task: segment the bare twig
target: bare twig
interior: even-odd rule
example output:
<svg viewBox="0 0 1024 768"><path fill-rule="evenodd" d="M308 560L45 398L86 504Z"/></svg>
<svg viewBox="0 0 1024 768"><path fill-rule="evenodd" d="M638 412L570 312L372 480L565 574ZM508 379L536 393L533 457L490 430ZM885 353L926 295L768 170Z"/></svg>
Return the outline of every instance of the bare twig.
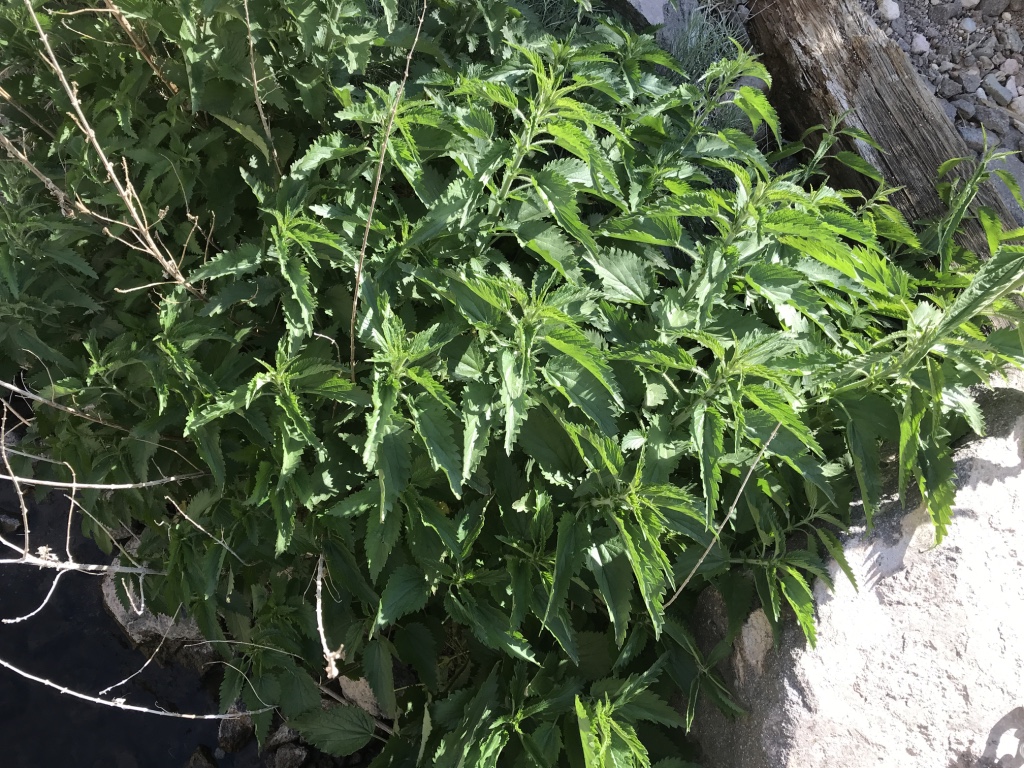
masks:
<svg viewBox="0 0 1024 768"><path fill-rule="evenodd" d="M103 696L115 689L125 684L145 670L159 653L163 646L167 638L167 632L161 636L160 642L154 652L150 655L142 666L132 674L118 682L100 691L97 695ZM176 621L181 609L180 603L171 620L171 625Z"/></svg>
<svg viewBox="0 0 1024 768"><path fill-rule="evenodd" d="M329 680L336 679L339 675L337 661L344 661L344 645L339 646L338 651L331 651L328 645L323 620L323 600L322 596L324 569L324 557L321 553L318 562L316 580L316 607L317 625L323 653L326 664L326 672Z"/></svg>
<svg viewBox="0 0 1024 768"><path fill-rule="evenodd" d="M380 144L378 165L376 170L372 194L361 246L355 272L352 308L350 323L350 351L351 381L356 382L356 335L357 315L362 275L367 246L387 152L387 147L404 90L410 71L411 63L421 32L428 7L428 0L424 0L413 42L407 54L404 73L395 96L385 127Z"/></svg>
<svg viewBox="0 0 1024 768"><path fill-rule="evenodd" d="M712 540L707 546L702 554L685 579L672 596L664 605L664 609L668 608L681 594L698 570L719 538L726 525L731 519L749 481L767 450L782 426L781 422L776 425L769 438L765 441L751 465L733 501L727 514L718 527Z"/></svg>
<svg viewBox="0 0 1024 768"><path fill-rule="evenodd" d="M17 146L0 132L0 144L12 158L16 160L28 169L44 186L48 193L56 199L62 212L66 216L70 216L77 212L90 215L90 211L78 201L74 201L47 176L23 153L19 150Z"/></svg>
<svg viewBox="0 0 1024 768"><path fill-rule="evenodd" d="M256 107L265 135L269 152L272 158L278 178L282 177L282 173L270 126L263 107L259 91L255 59L254 45L250 20L248 0L243 0L243 6L247 33L252 82Z"/></svg>
<svg viewBox="0 0 1024 768"><path fill-rule="evenodd" d="M273 707L267 707L259 710L241 713L215 714L197 714L172 712L127 704L124 699L107 700L82 693L27 672L0 658L0 666L24 678L56 690L61 693L75 698L110 707L128 711L133 711L167 717L191 720L230 720L270 711Z"/></svg>
<svg viewBox="0 0 1024 768"><path fill-rule="evenodd" d="M172 96L178 92L177 86L168 80L150 53L144 39L139 37L129 23L120 8L108 0L104 0L107 11L112 14L126 34L134 47Z"/></svg>
<svg viewBox="0 0 1024 768"><path fill-rule="evenodd" d="M126 566L73 563L64 562L55 557L50 553L45 557L29 554L17 559L8 559L0 560L0 565L30 565L60 571L76 571L85 573L98 574L104 573L165 576L167 572L141 567L130 567ZM0 537L0 543L11 547L10 543Z"/></svg>
<svg viewBox="0 0 1024 768"><path fill-rule="evenodd" d="M145 215L129 182L122 182L106 154L79 101L76 90L67 79L33 6L32 0L24 0L24 5L42 43L45 52L44 59L57 77L70 102L73 112L71 116L94 150L110 181L124 204L133 223L130 230L142 249L158 263L166 275L198 298L205 298L202 293L188 282L166 250L158 244L146 221Z"/></svg>
<svg viewBox="0 0 1024 768"><path fill-rule="evenodd" d="M42 124L30 113L15 102L8 92L4 89L0 87L0 97L13 107L41 131L53 140L55 134L48 128Z"/></svg>
<svg viewBox="0 0 1024 768"><path fill-rule="evenodd" d="M107 484L70 483L58 481L50 481L0 474L0 480L5 480L32 485L60 488L72 488L98 490L126 490L153 487L205 476L205 473L193 473L181 475L162 478L158 480L137 483Z"/></svg>
<svg viewBox="0 0 1024 768"><path fill-rule="evenodd" d="M33 617L42 611L49 601L54 593L60 578L70 571L59 571L56 575L47 594L41 603L36 609L29 613L20 617L0 620L0 623L7 624L16 624L27 620Z"/></svg>
<svg viewBox="0 0 1024 768"><path fill-rule="evenodd" d="M30 549L30 532L28 511L19 480L15 475L11 466L7 450L7 414L10 407L4 400L3 405L3 414L0 418L0 452L5 467L12 477L6 478L13 482L15 491L18 499L23 522L23 536L24 540L22 552L24 556L28 556Z"/></svg>
<svg viewBox="0 0 1024 768"><path fill-rule="evenodd" d="M175 508L186 520L221 546L238 560L244 567L253 565L241 558L226 542L222 537L218 537L209 532L201 525L190 517L176 501L171 496L165 496L165 500L169 501Z"/></svg>

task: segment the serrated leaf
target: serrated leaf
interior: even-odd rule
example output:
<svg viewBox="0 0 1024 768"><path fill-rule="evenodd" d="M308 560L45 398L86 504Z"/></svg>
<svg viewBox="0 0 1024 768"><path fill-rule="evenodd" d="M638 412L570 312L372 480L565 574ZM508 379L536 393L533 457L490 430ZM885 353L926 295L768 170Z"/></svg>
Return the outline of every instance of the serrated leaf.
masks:
<svg viewBox="0 0 1024 768"><path fill-rule="evenodd" d="M381 710L386 716L395 717L397 710L397 704L394 684L392 655L387 642L381 638L377 638L370 641L363 651L363 670Z"/></svg>
<svg viewBox="0 0 1024 768"><path fill-rule="evenodd" d="M412 407L415 429L422 439L433 466L445 474L452 491L456 498L460 498L462 494L463 459L454 435L452 423L447 411L437 400L420 397Z"/></svg>
<svg viewBox="0 0 1024 768"><path fill-rule="evenodd" d="M420 570L410 565L399 566L389 577L387 584L381 595L381 599L375 623L375 628L380 629L392 624L407 615L420 610L426 605L431 587Z"/></svg>
<svg viewBox="0 0 1024 768"><path fill-rule="evenodd" d="M606 297L611 301L625 302L636 304L645 304L652 293L653 280L649 265L633 253L617 249L609 249L602 252L592 263L595 271L602 280Z"/></svg>
<svg viewBox="0 0 1024 768"><path fill-rule="evenodd" d="M375 725L373 718L362 709L352 706L337 706L326 710L311 712L290 720L289 724L301 733L306 740L324 752L336 756L348 756L360 750L368 744L374 733Z"/></svg>

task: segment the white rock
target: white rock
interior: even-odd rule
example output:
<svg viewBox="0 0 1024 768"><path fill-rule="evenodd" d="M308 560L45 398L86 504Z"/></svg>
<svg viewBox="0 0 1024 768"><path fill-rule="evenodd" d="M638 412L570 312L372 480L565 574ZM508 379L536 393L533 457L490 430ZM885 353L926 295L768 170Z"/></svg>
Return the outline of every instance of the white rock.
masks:
<svg viewBox="0 0 1024 768"><path fill-rule="evenodd" d="M977 24L971 17L967 17L960 21L960 28L966 32L971 33L977 30Z"/></svg>
<svg viewBox="0 0 1024 768"><path fill-rule="evenodd" d="M1011 21L1012 17L1011 13L1009 12L1005 12L1001 14L1001 16L1002 20L1007 21Z"/></svg>
<svg viewBox="0 0 1024 768"><path fill-rule="evenodd" d="M878 5L879 12L882 19L890 22L900 18L901 13L899 4L894 0L879 0Z"/></svg>
<svg viewBox="0 0 1024 768"><path fill-rule="evenodd" d="M846 557L860 584L856 591L833 562L828 566L837 587L831 595L820 582L813 589L817 619L817 647L809 648L792 618L784 625L780 648L773 647L770 628L760 609L744 624L724 673L749 716L728 720L710 704L699 708L695 727L707 764L723 768L941 768L1020 767L1021 730L1024 726L1024 642L1024 480L1024 393L1005 389L981 398L991 437L970 441L956 453L958 485L948 537L935 547L934 530L923 508L904 516L895 497L875 519L875 533L856 535L844 544ZM720 627L729 623L713 595L701 600L708 618L699 627ZM703 643L716 640L701 629Z"/></svg>
<svg viewBox="0 0 1024 768"><path fill-rule="evenodd" d="M1020 64L1015 58L1007 58L1000 67L1001 71L1009 75L1014 75L1020 71Z"/></svg>
<svg viewBox="0 0 1024 768"><path fill-rule="evenodd" d="M979 4L981 0L962 0L962 5L965 10L969 10L975 8Z"/></svg>
<svg viewBox="0 0 1024 768"><path fill-rule="evenodd" d="M1014 76L1010 76L1007 80L1004 87L1012 94L1017 94L1017 85Z"/></svg>
<svg viewBox="0 0 1024 768"><path fill-rule="evenodd" d="M989 99L988 95L983 88L979 88L975 93L975 95L979 100L988 101Z"/></svg>
<svg viewBox="0 0 1024 768"><path fill-rule="evenodd" d="M928 40L922 34L918 33L913 36L911 43L911 53L918 55L926 54L931 50L931 46Z"/></svg>
<svg viewBox="0 0 1024 768"><path fill-rule="evenodd" d="M1019 116L1024 118L1024 93L1010 102L1009 108ZM1019 88L1018 91L1019 95L1024 88Z"/></svg>

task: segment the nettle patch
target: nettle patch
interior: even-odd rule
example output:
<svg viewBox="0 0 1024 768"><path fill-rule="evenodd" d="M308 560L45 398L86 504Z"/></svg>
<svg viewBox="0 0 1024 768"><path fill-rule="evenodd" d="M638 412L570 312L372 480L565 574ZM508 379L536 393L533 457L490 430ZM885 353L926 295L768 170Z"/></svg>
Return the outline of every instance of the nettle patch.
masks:
<svg viewBox="0 0 1024 768"><path fill-rule="evenodd" d="M131 2L107 12L18 1L0 10L1 209L0 214L0 371L7 383L40 397L12 468L18 476L60 482L131 487L78 491L86 531L110 549L108 532L125 526L141 537L134 559L166 575L142 577L149 605L172 614L183 605L225 658L222 705L273 706L314 744L341 755L382 740L375 766L651 766L677 768L699 695L739 714L716 670L756 598L776 629L790 609L814 642L810 580L824 579L856 492L869 519L879 503L883 462L896 462L901 491L920 490L941 537L951 516L953 434L985 428L968 388L1024 357L1011 296L1024 278L1024 249L983 210L991 254L959 250L952 239L988 170L940 169L950 216L915 232L885 199L829 188L819 168L835 141L829 132L793 171L776 170L801 144L777 150L777 117L761 91L735 85L740 77L771 78L748 54L687 74L651 39L602 20L551 36L529 8L455 0L402 9L385 2L376 16L354 0ZM729 634L705 656L688 628L695 595L712 584L729 606ZM378 710L322 705L325 690L338 697L337 676L368 679ZM711 128L722 108L746 115L748 131ZM262 737L274 714L256 715ZM838 159L875 174L852 154Z"/></svg>

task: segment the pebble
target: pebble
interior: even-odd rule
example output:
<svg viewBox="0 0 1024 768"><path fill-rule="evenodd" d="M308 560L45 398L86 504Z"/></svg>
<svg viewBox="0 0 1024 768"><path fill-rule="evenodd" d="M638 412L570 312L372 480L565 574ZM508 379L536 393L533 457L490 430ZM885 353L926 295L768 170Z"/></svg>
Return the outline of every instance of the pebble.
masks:
<svg viewBox="0 0 1024 768"><path fill-rule="evenodd" d="M1024 96L1019 96L1010 103L1010 109L1012 110L1020 116L1024 117Z"/></svg>
<svg viewBox="0 0 1024 768"><path fill-rule="evenodd" d="M1009 75L1015 75L1020 69L1020 63L1015 59L1011 58L1005 60L1000 67L1001 71Z"/></svg>
<svg viewBox="0 0 1024 768"><path fill-rule="evenodd" d="M970 69L960 73L960 81L966 91L971 92L978 90L981 86L981 79L979 71L974 69Z"/></svg>
<svg viewBox="0 0 1024 768"><path fill-rule="evenodd" d="M971 17L966 17L960 22L960 26L964 31L968 33L974 33L977 29L977 24Z"/></svg>
<svg viewBox="0 0 1024 768"><path fill-rule="evenodd" d="M882 19L890 22L899 18L901 14L899 4L894 0L879 0L878 9Z"/></svg>
<svg viewBox="0 0 1024 768"><path fill-rule="evenodd" d="M998 81L998 73L992 73L985 78L983 82L983 89L995 102L1001 106L1007 106L1014 97L1015 89L1012 92Z"/></svg>
<svg viewBox="0 0 1024 768"><path fill-rule="evenodd" d="M922 34L918 33L913 36L910 49L912 54L921 55L927 54L931 49L931 45L927 39Z"/></svg>

